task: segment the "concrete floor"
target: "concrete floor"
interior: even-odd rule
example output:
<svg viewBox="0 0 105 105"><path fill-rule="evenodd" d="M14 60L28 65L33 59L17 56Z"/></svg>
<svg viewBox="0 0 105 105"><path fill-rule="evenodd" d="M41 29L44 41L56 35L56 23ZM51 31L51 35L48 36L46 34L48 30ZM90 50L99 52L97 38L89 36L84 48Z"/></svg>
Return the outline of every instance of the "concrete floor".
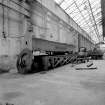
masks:
<svg viewBox="0 0 105 105"><path fill-rule="evenodd" d="M92 66L96 66L99 68L96 70L75 70L75 69L77 66L71 67L71 65L70 64L59 68L57 68L46 73L41 73L26 75L21 75L15 72L16 71L11 71L10 73L2 74L0 74L0 103L4 103L3 104L7 102L11 103L15 105L105 105L105 61L100 61L94 61L94 65ZM80 67L87 66L84 64L80 65L77 65Z"/></svg>

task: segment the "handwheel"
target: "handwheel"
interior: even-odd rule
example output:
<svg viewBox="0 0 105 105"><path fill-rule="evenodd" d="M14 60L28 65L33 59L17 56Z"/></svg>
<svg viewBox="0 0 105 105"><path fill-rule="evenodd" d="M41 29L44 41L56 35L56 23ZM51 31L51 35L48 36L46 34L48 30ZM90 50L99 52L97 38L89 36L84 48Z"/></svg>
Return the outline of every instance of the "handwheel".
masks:
<svg viewBox="0 0 105 105"><path fill-rule="evenodd" d="M17 64L16 64L18 72L21 74L25 74L31 71L32 64L33 62L32 57L33 59L32 51L27 48L26 48L22 50L17 59Z"/></svg>

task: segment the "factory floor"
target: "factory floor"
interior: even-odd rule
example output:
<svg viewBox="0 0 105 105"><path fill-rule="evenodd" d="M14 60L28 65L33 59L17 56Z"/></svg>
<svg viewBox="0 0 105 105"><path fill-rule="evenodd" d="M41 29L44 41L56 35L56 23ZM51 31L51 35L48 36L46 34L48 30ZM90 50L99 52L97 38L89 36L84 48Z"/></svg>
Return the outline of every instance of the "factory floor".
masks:
<svg viewBox="0 0 105 105"><path fill-rule="evenodd" d="M96 67L97 67L97 69L83 70L77 70L74 68L81 67L85 67L86 65L87 64L74 65L72 68L71 66L73 65L69 64L68 65L46 72L44 72L26 75L21 75L17 73L16 72L15 70L11 70L11 72L10 73L0 74L0 105L105 105L105 61L103 60L96 60L98 61L93 61L94 65L91 66ZM4 104L8 102L10 104Z"/></svg>

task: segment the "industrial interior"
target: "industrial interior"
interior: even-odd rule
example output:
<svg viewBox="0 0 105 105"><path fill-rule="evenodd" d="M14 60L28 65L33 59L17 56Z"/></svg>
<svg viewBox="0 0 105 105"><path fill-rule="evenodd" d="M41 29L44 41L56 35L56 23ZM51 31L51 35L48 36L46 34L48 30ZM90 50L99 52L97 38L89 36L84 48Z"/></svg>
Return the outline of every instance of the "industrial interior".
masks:
<svg viewBox="0 0 105 105"><path fill-rule="evenodd" d="M0 0L0 105L105 105L105 1L103 0Z"/></svg>

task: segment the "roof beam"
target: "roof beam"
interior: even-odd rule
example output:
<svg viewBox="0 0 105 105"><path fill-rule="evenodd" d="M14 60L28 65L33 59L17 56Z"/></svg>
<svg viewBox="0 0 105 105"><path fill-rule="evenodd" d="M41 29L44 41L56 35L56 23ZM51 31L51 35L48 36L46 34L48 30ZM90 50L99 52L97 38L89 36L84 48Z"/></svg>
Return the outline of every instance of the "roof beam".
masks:
<svg viewBox="0 0 105 105"><path fill-rule="evenodd" d="M102 14L102 22L103 34L103 40L105 36L105 0L101 0L101 4Z"/></svg>
<svg viewBox="0 0 105 105"><path fill-rule="evenodd" d="M76 6L84 20L88 26L90 29L90 27L83 14L82 13L75 0L73 0Z"/></svg>
<svg viewBox="0 0 105 105"><path fill-rule="evenodd" d="M63 10L65 10L69 9L74 3L74 2L67 7L65 7L67 8Z"/></svg>
<svg viewBox="0 0 105 105"><path fill-rule="evenodd" d="M66 0L60 0L62 1L58 4L60 5Z"/></svg>
<svg viewBox="0 0 105 105"><path fill-rule="evenodd" d="M95 26L96 32L97 32L97 36L100 42L99 36L99 33L96 22L95 18L93 14L92 8L89 0L87 0L90 8L91 14L92 15Z"/></svg>

